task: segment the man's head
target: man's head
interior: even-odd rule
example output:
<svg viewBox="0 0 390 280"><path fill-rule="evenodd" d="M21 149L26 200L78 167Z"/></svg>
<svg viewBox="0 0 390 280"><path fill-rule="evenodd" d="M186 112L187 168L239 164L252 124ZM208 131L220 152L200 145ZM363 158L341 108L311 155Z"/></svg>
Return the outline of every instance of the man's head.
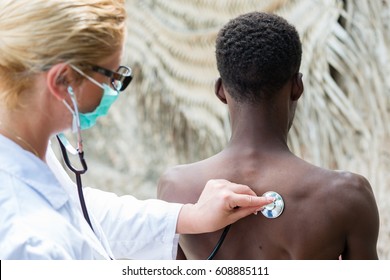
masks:
<svg viewBox="0 0 390 280"><path fill-rule="evenodd" d="M222 28L218 34L216 42L216 56L218 69L224 85L234 100L240 103L257 103L262 100L272 98L275 93L284 86L287 81L296 75L300 67L302 50L300 39L296 29L284 19L276 15L258 12L252 12L240 16L231 20Z"/></svg>

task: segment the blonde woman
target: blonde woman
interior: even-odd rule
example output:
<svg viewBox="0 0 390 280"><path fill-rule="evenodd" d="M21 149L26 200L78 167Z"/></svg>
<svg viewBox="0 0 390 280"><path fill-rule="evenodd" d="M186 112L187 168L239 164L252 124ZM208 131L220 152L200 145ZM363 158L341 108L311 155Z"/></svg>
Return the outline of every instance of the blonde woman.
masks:
<svg viewBox="0 0 390 280"><path fill-rule="evenodd" d="M118 197L114 194L89 188L81 189L81 182L77 181L79 190L56 159L50 147L50 141L54 135L59 135L63 145L67 147L67 139L60 133L70 128L78 138L78 154L83 161L81 130L93 127L97 118L106 114L109 108L131 81L131 68L120 65L124 39L126 14L123 0L33 0L1 0L0 5L0 210L0 259L111 259L120 258L143 259L175 259L178 233L197 233L214 231L258 210L272 200L257 197L249 187L222 180L212 180L208 182L202 197L194 204L173 204L155 200L140 201L131 196Z"/></svg>

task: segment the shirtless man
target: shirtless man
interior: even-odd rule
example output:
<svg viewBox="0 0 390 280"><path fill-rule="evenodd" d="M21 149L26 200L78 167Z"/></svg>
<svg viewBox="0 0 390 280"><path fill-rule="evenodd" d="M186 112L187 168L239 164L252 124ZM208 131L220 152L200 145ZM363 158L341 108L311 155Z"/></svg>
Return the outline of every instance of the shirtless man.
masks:
<svg viewBox="0 0 390 280"><path fill-rule="evenodd" d="M275 191L281 195L285 204L284 210L279 217L271 219L260 214L251 216L241 220L232 225L220 250L214 259L340 259L377 259L377 242L379 226L379 217L376 202L369 182L362 176L348 172L334 171L315 166L295 156L290 150L287 144L288 132L292 124L297 103L303 92L302 76L299 72L302 51L299 36L295 28L279 16L255 12L237 17L226 24L218 34L216 45L217 66L221 77L216 81L215 92L218 98L228 106L232 131L230 142L221 152L205 160L191 164L174 167L166 172L160 179L158 190L158 197L171 202L192 203L196 202L206 182L213 178L224 178L231 181L248 185L259 195L269 191ZM212 234L192 235L181 235L179 258L196 259L207 259L221 235L220 231Z"/></svg>

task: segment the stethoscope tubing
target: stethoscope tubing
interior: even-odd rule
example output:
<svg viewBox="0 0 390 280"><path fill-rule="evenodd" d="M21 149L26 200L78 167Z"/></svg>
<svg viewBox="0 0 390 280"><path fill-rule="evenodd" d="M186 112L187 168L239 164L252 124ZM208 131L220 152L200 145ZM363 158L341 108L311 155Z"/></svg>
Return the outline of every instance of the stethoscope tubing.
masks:
<svg viewBox="0 0 390 280"><path fill-rule="evenodd" d="M85 173L88 169L86 162L84 158L84 152L78 152L79 159L82 167L82 169L78 169L73 166L72 165L69 159L69 157L66 148L59 137L57 135L57 140L58 140L63 157L65 163L70 170L74 173L76 177L76 181L81 208L85 219L93 231L93 227L89 217L83 193L83 189L82 184L81 175Z"/></svg>

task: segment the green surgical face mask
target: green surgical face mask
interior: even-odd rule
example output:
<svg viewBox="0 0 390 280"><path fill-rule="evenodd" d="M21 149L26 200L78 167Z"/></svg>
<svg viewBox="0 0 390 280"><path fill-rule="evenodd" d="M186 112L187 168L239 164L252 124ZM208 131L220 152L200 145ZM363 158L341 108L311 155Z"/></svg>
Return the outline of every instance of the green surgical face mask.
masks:
<svg viewBox="0 0 390 280"><path fill-rule="evenodd" d="M119 91L112 89L109 85L105 83L101 84L92 78L88 76L76 67L72 66L75 70L103 89L104 91L100 103L93 112L83 113L79 113L76 107L77 107L76 99L73 91L72 87L68 86L68 93L70 94L74 108L76 108L74 111L65 101L63 101L66 106L71 112L73 115L73 131L76 131L78 125L82 131L83 130L93 127L95 125L98 118L107 115L109 109L114 102L115 102L119 95Z"/></svg>
<svg viewBox="0 0 390 280"><path fill-rule="evenodd" d="M96 124L96 121L99 117L106 116L111 105L115 102L119 95L119 92L116 91L106 84L103 84L104 90L104 92L101 100L99 105L97 106L93 112L85 113L79 113L80 125L80 129L83 130L90 128Z"/></svg>

